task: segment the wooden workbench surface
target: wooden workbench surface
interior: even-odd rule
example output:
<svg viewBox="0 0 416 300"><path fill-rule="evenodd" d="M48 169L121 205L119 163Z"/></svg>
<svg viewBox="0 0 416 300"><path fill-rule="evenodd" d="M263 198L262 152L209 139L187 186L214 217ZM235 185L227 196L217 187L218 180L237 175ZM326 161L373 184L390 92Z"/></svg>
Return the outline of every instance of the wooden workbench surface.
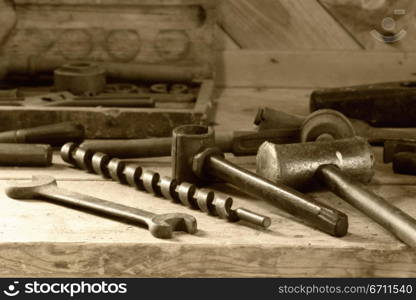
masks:
<svg viewBox="0 0 416 300"><path fill-rule="evenodd" d="M0 168L0 276L135 276L146 277L269 276L416 276L416 253L397 240L382 228L329 192L315 192L314 196L348 214L350 225L348 235L342 238L335 238L313 229L268 203L251 198L228 186L218 184L214 188L233 195L236 207L244 207L272 217L272 226L266 230L241 223L231 223L187 208L133 189L69 167L55 154L54 165L48 168ZM145 229L94 216L81 212L39 201L22 201L9 199L3 192L5 182L10 179L25 180L34 174L48 174L57 178L59 186L128 205L157 212L179 212L191 214L197 218L199 231L194 235L176 232L172 240L156 239ZM240 130L251 129L254 116L259 105L265 105L288 112L307 115L309 90L292 89L288 90L278 89L258 90L241 88L218 91L217 130ZM410 214L416 217L416 204L414 197L416 190L416 177L392 174L391 165L382 165L381 160L381 149L375 149L377 161L376 174L370 188ZM142 165L166 175L170 175L170 158L139 160ZM252 170L255 166L255 157L234 158L230 156L232 160Z"/></svg>

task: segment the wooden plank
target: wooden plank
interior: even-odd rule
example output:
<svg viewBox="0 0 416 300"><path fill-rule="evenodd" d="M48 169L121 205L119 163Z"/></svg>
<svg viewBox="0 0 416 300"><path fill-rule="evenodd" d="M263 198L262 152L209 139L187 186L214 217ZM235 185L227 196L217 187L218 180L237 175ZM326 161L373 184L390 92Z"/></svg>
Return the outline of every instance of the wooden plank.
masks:
<svg viewBox="0 0 416 300"><path fill-rule="evenodd" d="M59 1L26 1L22 0L13 7L17 17L17 22L13 28L5 26L0 28L0 38L6 37L2 43L1 59L9 62L9 72L23 73L31 76L37 72L52 72L57 66L50 61L66 62L71 61L92 61L131 64L135 63L159 66L163 65L192 66L203 68L202 72L193 75L204 78L211 78L214 59L215 1L174 0L148 1L116 1L112 0L94 1L63 0ZM33 60L44 61L40 70ZM85 5L78 5L81 1Z"/></svg>
<svg viewBox="0 0 416 300"><path fill-rule="evenodd" d="M387 0L358 1L354 0L318 0L337 21L366 49L374 50L407 51L412 51L416 50L416 40L413 38L416 33L416 18L413 12L416 8L416 1L401 0L397 1ZM384 43L381 35L387 35L386 29L390 29L391 34L394 34L398 40L393 43ZM390 25L386 23L388 20L393 21ZM405 36L401 37L404 32Z"/></svg>
<svg viewBox="0 0 416 300"><path fill-rule="evenodd" d="M227 1L222 1L219 10L219 21L224 30L245 49L281 50L300 49L360 49L356 43L325 11L315 0L301 1L303 0L269 0L255 1L247 0L231 0Z"/></svg>
<svg viewBox="0 0 416 300"><path fill-rule="evenodd" d="M361 51L266 51L239 50L237 51L225 51L217 60L218 67L217 78L217 85L229 87L302 87L306 88L327 87L334 87L390 81L407 80L412 80L416 78L416 53L410 53Z"/></svg>
<svg viewBox="0 0 416 300"><path fill-rule="evenodd" d="M85 127L85 132L86 138L138 138L170 136L173 128L184 124L199 123L204 117L201 112L209 112L212 105L206 102L206 96L201 104L196 103L195 106L199 110L189 109L163 109L109 108L94 107L86 108L56 107L21 107L5 106L0 108L0 127L2 131L11 130L15 128L29 128L58 122L71 121L81 124Z"/></svg>
<svg viewBox="0 0 416 300"><path fill-rule="evenodd" d="M0 271L0 277L19 277L23 276L40 277L180 277L192 278L197 277L415 277L415 252L411 250L396 249L388 250L357 248L332 249L328 247L316 248L306 244L302 247L282 246L269 247L260 245L229 245L227 240L220 248L210 245L197 244L192 246L175 243L161 247L155 243L144 246L138 243L124 243L116 244L108 242L86 243L46 243L4 244L0 245L0 262L3 267Z"/></svg>

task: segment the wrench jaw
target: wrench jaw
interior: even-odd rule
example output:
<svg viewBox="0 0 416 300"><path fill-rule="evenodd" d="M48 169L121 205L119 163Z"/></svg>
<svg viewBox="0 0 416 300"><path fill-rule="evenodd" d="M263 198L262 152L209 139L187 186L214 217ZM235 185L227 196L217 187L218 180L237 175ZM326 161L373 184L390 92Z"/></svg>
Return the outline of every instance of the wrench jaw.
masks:
<svg viewBox="0 0 416 300"><path fill-rule="evenodd" d="M154 216L151 220L151 222L149 225L149 229L153 236L160 238L171 238L173 231L182 231L187 233L192 234L196 233L197 229L197 223L196 219L192 216L186 214L176 213L170 213L168 214L163 214Z"/></svg>
<svg viewBox="0 0 416 300"><path fill-rule="evenodd" d="M50 186L57 186L56 180L53 177L45 175L32 175L32 181L28 182L23 182L13 181L7 182L7 187L5 188L5 192L7 196L13 199L32 199L36 198L39 194L38 190L43 187Z"/></svg>

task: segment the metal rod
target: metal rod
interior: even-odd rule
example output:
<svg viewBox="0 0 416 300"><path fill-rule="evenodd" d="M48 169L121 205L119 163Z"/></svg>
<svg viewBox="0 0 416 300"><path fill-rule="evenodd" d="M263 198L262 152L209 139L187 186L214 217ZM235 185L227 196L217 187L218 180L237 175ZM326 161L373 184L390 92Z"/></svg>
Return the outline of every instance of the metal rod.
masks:
<svg viewBox="0 0 416 300"><path fill-rule="evenodd" d="M384 199L367 189L362 185L344 173L336 165L324 165L319 167L316 174L332 191L351 205L359 210L388 230L391 233L411 247L416 247L416 220L398 208L390 204Z"/></svg>
<svg viewBox="0 0 416 300"><path fill-rule="evenodd" d="M272 182L262 178L251 172L229 162L222 157L217 155L212 155L207 158L206 163L206 171L213 176L239 187L248 194L274 203L293 215L300 217L323 231L335 236L343 236L347 233L348 225L348 219L346 215L321 203L310 197L282 184Z"/></svg>

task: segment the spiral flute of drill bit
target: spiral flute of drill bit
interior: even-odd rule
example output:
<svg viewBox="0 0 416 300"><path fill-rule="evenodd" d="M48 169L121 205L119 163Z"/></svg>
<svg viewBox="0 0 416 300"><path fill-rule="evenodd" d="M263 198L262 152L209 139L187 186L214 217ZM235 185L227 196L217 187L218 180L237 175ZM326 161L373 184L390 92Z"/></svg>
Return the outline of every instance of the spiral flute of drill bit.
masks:
<svg viewBox="0 0 416 300"><path fill-rule="evenodd" d="M109 178L122 184L126 184L137 189L180 203L192 209L198 209L210 215L219 217L234 222L241 220L266 228L270 226L271 222L270 218L243 208L232 209L233 200L231 197L219 194L209 189L202 188L198 188L194 185L186 182L178 183L176 180L166 176L161 176L159 173L144 169L137 164L133 163L128 163L117 158L111 158L104 153L79 148L75 143L67 143L61 149L61 156L64 161L80 169L103 176L105 178Z"/></svg>

